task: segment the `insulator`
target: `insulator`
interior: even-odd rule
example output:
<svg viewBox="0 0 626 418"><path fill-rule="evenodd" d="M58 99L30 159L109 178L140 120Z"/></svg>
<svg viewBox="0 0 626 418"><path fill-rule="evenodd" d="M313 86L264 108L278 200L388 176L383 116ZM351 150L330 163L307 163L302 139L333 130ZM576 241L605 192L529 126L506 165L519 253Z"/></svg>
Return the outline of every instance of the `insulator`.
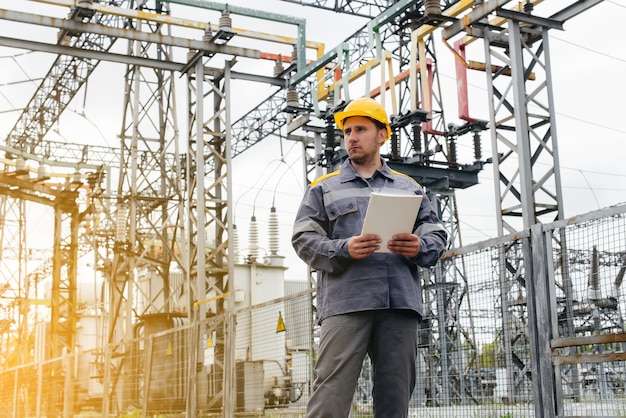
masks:
<svg viewBox="0 0 626 418"><path fill-rule="evenodd" d="M21 172L25 170L25 160L23 157L19 156L20 157L17 157L15 164L15 169L17 172Z"/></svg>
<svg viewBox="0 0 626 418"><path fill-rule="evenodd" d="M615 288L619 290L622 284L624 277L626 273L626 254L622 256L622 264L614 281L614 284Z"/></svg>
<svg viewBox="0 0 626 418"><path fill-rule="evenodd" d="M291 55L292 63L293 63L297 62L298 52L296 48L294 48L291 53Z"/></svg>
<svg viewBox="0 0 626 418"><path fill-rule="evenodd" d="M532 2L528 0L526 0L526 1L523 7L524 12L528 14L532 13L533 9L534 11L534 6Z"/></svg>
<svg viewBox="0 0 626 418"><path fill-rule="evenodd" d="M219 30L228 32L232 31L232 20L228 11L226 10L222 12L222 14L219 19Z"/></svg>
<svg viewBox="0 0 626 418"><path fill-rule="evenodd" d="M479 133L475 131L473 138L474 151L474 155L475 161L479 161L483 158L482 157L481 138Z"/></svg>
<svg viewBox="0 0 626 418"><path fill-rule="evenodd" d="M421 131L421 127L419 124L415 123L411 125L412 131L412 139L414 151L417 153L421 153L421 144L420 139Z"/></svg>
<svg viewBox="0 0 626 418"><path fill-rule="evenodd" d="M295 87L289 87L286 96L287 106L299 107L299 96L297 91Z"/></svg>
<svg viewBox="0 0 626 418"><path fill-rule="evenodd" d="M40 163L37 170L37 178L39 179L43 179L47 178L46 168L45 165Z"/></svg>
<svg viewBox="0 0 626 418"><path fill-rule="evenodd" d="M439 1L440 0L425 0L424 3L425 11L425 15L437 14L441 14L441 7Z"/></svg>
<svg viewBox="0 0 626 418"><path fill-rule="evenodd" d="M457 161L457 154L456 143L455 139L451 138L450 138L448 142L448 154L449 152L448 158L448 162L452 163L456 163Z"/></svg>
<svg viewBox="0 0 626 418"><path fill-rule="evenodd" d="M203 35L202 40L202 41L206 42L210 42L213 38L213 34L210 28L210 27L211 26L207 27Z"/></svg>
<svg viewBox="0 0 626 418"><path fill-rule="evenodd" d="M94 230L97 231L99 230L101 217L103 210L101 203L97 199L94 203L94 215L93 219L94 223Z"/></svg>
<svg viewBox="0 0 626 418"><path fill-rule="evenodd" d="M76 3L76 14L74 18L82 19L83 18L89 18L94 15L94 10L90 9L94 1L92 0L78 0Z"/></svg>
<svg viewBox="0 0 626 418"><path fill-rule="evenodd" d="M258 226L257 221L255 216L252 216L249 229L249 262L256 262L258 257L259 243Z"/></svg>
<svg viewBox="0 0 626 418"><path fill-rule="evenodd" d="M239 232L236 225L233 225L232 236L232 252L233 250L232 258L234 261L234 263L238 263L239 259Z"/></svg>
<svg viewBox="0 0 626 418"><path fill-rule="evenodd" d="M275 207L272 207L270 212L268 225L269 243L269 249L270 255L278 255L279 251L279 224L277 215Z"/></svg>
<svg viewBox="0 0 626 418"><path fill-rule="evenodd" d="M393 132L390 139L391 146L391 150L392 158L395 159L399 159L400 157L400 151L399 136L394 132Z"/></svg>
<svg viewBox="0 0 626 418"><path fill-rule="evenodd" d="M334 124L330 123L327 123L325 128L326 138L325 145L326 149L332 152L335 148L337 144L336 145L335 136L335 128Z"/></svg>
<svg viewBox="0 0 626 418"><path fill-rule="evenodd" d="M274 77L281 77L284 71L284 67L282 63L282 61L276 61L276 63L274 67L273 72Z"/></svg>
<svg viewBox="0 0 626 418"><path fill-rule="evenodd" d="M602 300L602 292L600 287L599 268L599 261L597 247L593 246L592 253L590 264L590 268L588 281L587 296L589 300L594 301L598 301Z"/></svg>
<svg viewBox="0 0 626 418"><path fill-rule="evenodd" d="M115 235L115 242L126 242L128 238L128 234L127 223L129 212L129 206L122 204L117 206L116 212Z"/></svg>
<svg viewBox="0 0 626 418"><path fill-rule="evenodd" d="M589 272L589 279L587 283L589 290L593 290L598 291L600 290L600 279L598 276L598 248L594 246L591 255L591 264ZM589 298L591 299L591 295Z"/></svg>

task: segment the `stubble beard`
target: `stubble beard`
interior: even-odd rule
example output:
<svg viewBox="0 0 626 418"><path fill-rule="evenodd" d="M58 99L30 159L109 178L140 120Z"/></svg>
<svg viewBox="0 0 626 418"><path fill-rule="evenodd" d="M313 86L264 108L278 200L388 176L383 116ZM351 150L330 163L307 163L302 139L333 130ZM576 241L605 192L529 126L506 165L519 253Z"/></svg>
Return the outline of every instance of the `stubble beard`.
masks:
<svg viewBox="0 0 626 418"><path fill-rule="evenodd" d="M353 165L360 166L369 166L371 162L375 159L373 155L359 154L354 156L350 155L349 156L351 161Z"/></svg>

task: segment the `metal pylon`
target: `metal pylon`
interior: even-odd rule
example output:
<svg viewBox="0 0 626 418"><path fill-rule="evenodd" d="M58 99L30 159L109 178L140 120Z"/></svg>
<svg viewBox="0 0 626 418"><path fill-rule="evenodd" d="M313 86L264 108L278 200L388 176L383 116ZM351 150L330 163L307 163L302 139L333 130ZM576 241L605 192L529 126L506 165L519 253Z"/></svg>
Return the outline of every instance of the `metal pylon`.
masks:
<svg viewBox="0 0 626 418"><path fill-rule="evenodd" d="M189 222L187 232L189 270L187 276L190 315L192 323L196 325L193 331L200 334L194 340L201 345L202 336L215 331L214 347L215 359L208 374L212 393L206 392L201 380L192 378L199 364L203 364L202 351L199 346L192 346L189 367L191 386L188 390L187 413L193 417L197 408L210 409L225 407L224 416L232 416L235 410L226 410L233 407L233 348L232 298L227 296L233 291L231 278L235 263L232 255L232 213L230 209L232 201L231 149L230 90L230 68L227 63L224 71L216 75L205 74L201 57L187 74L188 87L189 137L186 171L186 216ZM207 315L224 314L224 321L213 329L201 328L199 322L205 320ZM207 396L195 397L198 392ZM198 401L207 403L197 406Z"/></svg>
<svg viewBox="0 0 626 418"><path fill-rule="evenodd" d="M511 17L506 31L487 33L484 39L486 62L487 68L493 68L494 72L488 72L488 91L491 98L490 109L491 135L494 159L493 163L496 192L498 193L497 206L499 216L498 229L499 235L515 232L539 222L563 219L560 166L556 136L554 103L549 56L548 26L528 28L520 25L520 21ZM516 13L517 18L523 18L524 14Z"/></svg>
<svg viewBox="0 0 626 418"><path fill-rule="evenodd" d="M49 154L43 142L44 137L56 122L75 96L84 85L100 61L65 55L59 55L54 62L8 136L6 141L7 145L38 155ZM57 44L63 46L70 46L91 51L105 52L110 50L118 38L110 36L103 36L86 32L74 32L64 29L59 29L57 36ZM92 9L77 6L70 9L67 19L78 22L90 22L108 27L121 28L125 26L127 22L125 18L109 14L94 13ZM119 7L126 7L134 1L128 0L117 1Z"/></svg>
<svg viewBox="0 0 626 418"><path fill-rule="evenodd" d="M529 228L534 224L563 218L562 194L549 54L548 29L560 27L560 22L538 18L520 12L506 11L506 28L484 33L484 48L486 60L488 93L492 99L489 103L497 212L499 236ZM526 285L533 271L529 250L515 243L502 250L497 268L501 281L501 306L503 318L503 339L508 379L507 394L510 402L531 396L531 370L528 349L532 333L532 304L527 299ZM565 245L562 241L555 245Z"/></svg>
<svg viewBox="0 0 626 418"><path fill-rule="evenodd" d="M105 261L108 285L107 340L110 345L105 360L104 386L109 391L104 410L114 409L126 410L127 399L138 382L131 381L130 373L124 374L124 364L115 359L121 354L128 354L132 348L124 342L134 339L134 324L145 315L170 313L177 304L176 295L180 294L185 283L171 280L173 266L184 272L187 268L181 257L183 220L182 207L182 170L178 139L178 128L174 87L176 76L172 71L127 65L125 82L124 113L120 135L121 155L118 177L117 200L110 205L114 231L114 243L110 261ZM172 52L170 46L139 41L129 41L127 55L134 57L170 60ZM137 30L165 35L169 35L169 25L136 19L134 23ZM168 6L156 0L154 12L169 14Z"/></svg>

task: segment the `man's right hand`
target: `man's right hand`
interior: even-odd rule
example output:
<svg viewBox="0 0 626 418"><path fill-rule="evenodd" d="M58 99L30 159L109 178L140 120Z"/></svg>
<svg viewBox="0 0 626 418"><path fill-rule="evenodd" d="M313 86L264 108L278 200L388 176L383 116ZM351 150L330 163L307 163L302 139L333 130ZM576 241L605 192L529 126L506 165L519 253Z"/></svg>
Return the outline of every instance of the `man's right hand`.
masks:
<svg viewBox="0 0 626 418"><path fill-rule="evenodd" d="M352 258L357 259L362 259L367 257L380 248L380 244L382 243L382 238L375 234L365 234L367 235L352 236L348 241L348 248L349 254Z"/></svg>

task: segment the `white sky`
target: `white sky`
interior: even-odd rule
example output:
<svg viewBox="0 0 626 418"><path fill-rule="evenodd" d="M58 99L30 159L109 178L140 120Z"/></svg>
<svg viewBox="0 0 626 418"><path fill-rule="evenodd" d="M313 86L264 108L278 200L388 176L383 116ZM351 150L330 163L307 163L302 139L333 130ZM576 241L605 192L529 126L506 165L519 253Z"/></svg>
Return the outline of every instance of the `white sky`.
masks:
<svg viewBox="0 0 626 418"><path fill-rule="evenodd" d="M621 102L626 95L626 49L619 29L626 16L626 3L606 0L597 6L565 23L564 31L551 30L550 35L552 72L565 213L567 217L626 202L626 143L626 129L622 123L626 106ZM281 251L287 260L289 278L304 279L306 269L293 252L289 239L293 218L304 188L300 144L271 136L234 160L234 213L243 249L246 244L249 218L255 213L261 229L261 247L267 247L265 229L271 206L275 204L280 218ZM79 93L50 138L80 143L87 137L96 142L116 146L121 128L123 83L123 65L102 63L88 83L87 94ZM0 137L5 138L19 115L14 109L24 106L33 94L37 84L23 81L45 75L55 57L0 47ZM363 20L278 1L231 0L227 3L307 19L307 39L325 43L327 51L333 48L364 24ZM480 175L480 184L457 193L462 240L466 244L497 236L492 166L487 165ZM485 74L470 74L470 103L472 116L488 120ZM232 15L233 26L295 37L295 28ZM454 91L454 57L441 47L438 52L439 72L444 91ZM270 90L260 86L243 85L242 105L233 109L234 119L256 105ZM190 14L189 9L172 3L172 15L216 22L216 13L195 10ZM456 96L443 96L447 123L456 122ZM30 222L29 229L39 230L49 222L42 218ZM573 1L551 0L549 6L558 9ZM488 136L485 132L483 144L483 158L489 157ZM0 36L7 30L25 30L26 26L14 27L3 23ZM32 9L34 1L14 1ZM45 13L46 7L36 4L37 13ZM469 141L459 141L460 147L472 147ZM182 109L186 99L181 95L178 104ZM468 48L468 59L481 59L469 56L474 52ZM180 119L180 128L184 131L185 121ZM266 66L270 76L272 63Z"/></svg>

